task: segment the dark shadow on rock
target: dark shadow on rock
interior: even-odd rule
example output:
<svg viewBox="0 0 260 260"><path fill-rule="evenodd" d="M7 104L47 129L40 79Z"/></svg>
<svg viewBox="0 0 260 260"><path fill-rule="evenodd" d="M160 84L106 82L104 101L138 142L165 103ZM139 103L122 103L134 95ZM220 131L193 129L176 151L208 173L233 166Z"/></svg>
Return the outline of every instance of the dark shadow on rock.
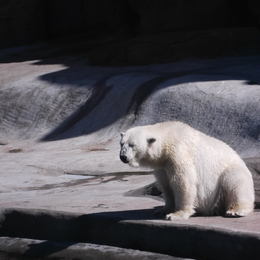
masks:
<svg viewBox="0 0 260 260"><path fill-rule="evenodd" d="M44 242L30 246L26 253L33 257L37 252L44 257L51 255L66 249L66 248L79 242L128 248L160 253L176 256L200 259L211 259L213 249L216 256L214 259L256 259L254 254L259 252L258 248L259 242L257 235L247 232L245 236L236 230L228 230L219 226L219 228L213 228L205 226L188 225L184 223L180 224L170 224L166 221L155 222L145 220L154 220L153 213L154 209L121 211L115 212L105 212L81 215L69 213L38 210L10 209L0 215L0 236L24 237L37 239L48 240ZM50 241L59 241L66 242L61 244ZM225 250L218 250L224 246L226 246ZM217 247L214 241L217 241Z"/></svg>
<svg viewBox="0 0 260 260"><path fill-rule="evenodd" d="M260 157L254 157L252 158L248 158L244 159L245 162L248 168L251 172L253 177L255 193L255 209L260 209Z"/></svg>
<svg viewBox="0 0 260 260"><path fill-rule="evenodd" d="M151 220L160 219L154 215L154 211L161 207L156 207L151 209L130 210L121 211L107 212L94 213L85 215L82 216L82 219L91 217L98 218L104 218L112 220L113 218L115 221L130 220Z"/></svg>
<svg viewBox="0 0 260 260"><path fill-rule="evenodd" d="M197 62L204 65L199 68L191 69L185 67L177 68L173 66L175 72L167 72L159 71L146 67L130 67L118 68L118 73L116 67L106 67L107 71L102 76L103 70L94 84L93 78L88 82L89 73L91 73L90 66L86 65L88 57L88 50L94 47L96 42L92 42L87 45L84 41L75 43L71 40L63 50L58 51L57 45L53 50L53 55L48 56L48 47L44 50L43 59L35 63L35 65L52 64L62 64L68 67L62 70L46 74L39 77L40 81L47 82L61 88L65 86L69 86L73 96L74 89L90 88L90 96L86 97L85 102L79 106L72 104L78 108L73 111L59 107L56 110L62 109L62 116L54 118L51 122L47 122L47 126L53 128L41 138L40 141L46 141L59 140L71 138L89 134L105 128L112 125L116 122L120 121L118 129L122 125L129 125L153 123L163 120L179 120L189 124L199 130L209 134L214 125L214 117L219 116L213 114L207 118L197 118L196 109L200 109L199 107L194 109L194 114L183 110L182 105L175 107L171 102L169 109L165 114L165 118L159 117L154 117L153 111L148 115L145 122L137 121L138 117L141 118L143 110L142 106L145 102L154 92L172 86L197 82L193 75L206 75L210 76L204 79L200 76L200 81L212 81L245 80L245 85L253 85L257 88L260 81L258 74L245 72L240 67L245 65L241 61L235 62L234 60L231 62L223 60L223 64L213 65L207 60ZM230 118L236 116L238 121L237 123L242 130L238 130L235 134L257 140L260 134L260 127L258 122L250 117L251 111L247 111L249 115L240 115L235 111L226 111ZM134 73L138 75L150 73L151 79L132 88L133 92L129 96L127 102L124 103L125 96L115 95L122 86L120 81L114 85L107 82L113 78L125 74L125 81L131 81L132 78L128 76ZM41 121L37 126L39 129L42 122L46 123L49 119L45 112L50 106L47 104L40 112ZM259 64L259 58L252 56L250 62ZM152 42L160 39L160 35L156 35L152 37ZM178 79L178 83L170 83L167 85L166 81ZM32 131L33 127L24 126L26 133L29 132L28 128ZM162 60L161 63L175 61L177 60L173 57L173 60ZM219 109L210 107L209 112L212 113ZM33 58L40 57L41 51L38 51ZM140 40L131 42L138 47ZM179 44L180 50L185 52L182 43ZM237 137L233 136L224 137L228 140ZM149 45L150 39L145 37L145 40ZM196 33L192 33L193 36L196 42ZM203 104L205 96L205 94L201 99ZM254 103L250 109L254 110ZM148 53L149 56L153 56L153 53ZM158 109L152 107L151 111ZM208 104L213 103L208 99ZM208 43L205 37L204 43ZM107 45L103 41L102 46ZM176 53L180 53L178 47ZM54 115L58 111L52 111ZM119 52L117 47L115 52ZM163 53L164 48L160 48ZM203 123L195 121L201 120ZM167 52L164 56L168 57ZM105 105L110 104L109 108ZM200 49L195 48L197 52ZM193 56L189 55L185 58ZM95 112L95 116L91 115ZM31 123L26 122L27 125ZM226 35L227 31L223 34Z"/></svg>
<svg viewBox="0 0 260 260"><path fill-rule="evenodd" d="M101 103L113 86L106 86L107 79L111 76L104 78L98 82L92 87L93 89L91 96L87 100L84 105L83 105L76 111L70 116L59 126L50 133L45 136L40 140L42 141L48 141L52 140L63 139L58 137L61 136L72 128L79 122L85 118ZM86 134L98 130L98 128L93 128L92 124L86 124L86 129L80 129ZM77 136L82 134L75 131L74 132L65 137L63 138L69 138ZM114 123L113 122L109 116L107 122L102 122L103 124L108 125L112 123ZM101 129L105 126L100 126Z"/></svg>
<svg viewBox="0 0 260 260"><path fill-rule="evenodd" d="M78 244L75 242L60 242L48 241L45 241L41 242L28 245L29 247L29 249L25 252L24 253L25 258L20 258L23 259L44 259L53 254L64 250L73 245Z"/></svg>
<svg viewBox="0 0 260 260"><path fill-rule="evenodd" d="M95 120L87 118L93 110L98 108L101 104L112 92L115 93L117 86L109 85L107 84L108 80L116 76L124 76L126 77L132 73L141 73L143 72L137 69L130 68L128 72L123 72L116 74L111 73L107 76L104 77L92 86L87 86L93 90L90 96L85 103L69 116L62 123L41 139L41 141L48 141L66 139L92 133L113 124L115 122L125 116L133 115L133 122L130 124L134 124L136 119L139 115L142 104L156 91L168 86L164 84L163 88L158 86L169 80L179 78L178 84L196 82L194 78L189 78L188 75L213 75L216 68L208 68L189 70L190 69L179 72L171 73L166 73L160 72L159 75L147 81L136 88L135 91L128 104L124 104L125 107L119 107L125 97L115 95L106 100L107 103L112 104L112 110L105 109L96 112ZM71 84L73 85L80 80L86 75L81 72L80 76L74 74L73 67L69 67L68 69L44 75L40 77L40 80L57 83L61 85L66 84ZM221 68L217 68L222 74L221 80L225 80L244 79L250 81L247 77L242 75L240 71L221 71ZM254 138L258 138L260 131L259 126L253 127L249 126L249 135ZM168 116L168 120L175 120L175 117L174 113ZM99 120L101 114L102 112L103 120ZM87 87L80 85L76 86L80 88ZM208 79L202 79L199 81L208 81ZM115 115L114 111L117 111L117 115ZM66 78L69 74L71 76L66 79Z"/></svg>
<svg viewBox="0 0 260 260"><path fill-rule="evenodd" d="M86 214L80 214L61 212L43 210L21 209L7 209L1 212L0 217L1 222L0 229L0 234L1 236L30 238L35 239L57 241L83 241L88 242L88 231L93 229L97 224L100 230L100 225L104 225L104 229L108 223L113 225L123 220L149 220L156 219L153 213L155 209L128 210L111 212L106 212ZM56 250L54 246L54 250Z"/></svg>
<svg viewBox="0 0 260 260"><path fill-rule="evenodd" d="M256 81L252 81L254 80L246 82L246 84L251 85L260 85L260 82Z"/></svg>
<svg viewBox="0 0 260 260"><path fill-rule="evenodd" d="M30 259L44 259L53 254L53 257L63 250L65 251L69 246L74 245L80 242L87 243L120 247L162 253L165 251L158 246L154 251L154 244L158 244L156 237L162 233L167 237L173 232L164 226L158 226L146 221L155 219L153 213L155 209L121 211L115 212L107 212L79 215L61 212L46 211L38 210L10 209L1 214L0 236L5 236L27 238L45 240L47 241L31 245L24 255L26 260L26 256ZM143 237L146 237L146 241L143 241ZM153 236L149 235L152 230ZM173 251L174 255L179 255Z"/></svg>
<svg viewBox="0 0 260 260"><path fill-rule="evenodd" d="M157 182L154 182L152 183L140 188L132 190L129 191L124 194L125 196L134 197L145 197L143 196L149 197L153 199L158 200L164 202L162 191L161 191Z"/></svg>
<svg viewBox="0 0 260 260"><path fill-rule="evenodd" d="M126 111L117 107L117 103L124 97L119 96L119 97L114 96L114 98L110 101L114 103L114 109L117 110L117 109L121 110L120 116L115 117L112 111L104 110L103 113L107 113L105 120L99 121L98 118L93 122L88 120L88 115L96 108L97 108L106 97L113 88L113 85L107 86L106 82L114 76L120 76L120 74L115 75L111 75L100 80L95 85L91 87L93 90L91 95L81 107L71 115L55 129L41 139L41 141L48 141L64 139L71 138L85 134L89 134L106 127L107 126L111 125L120 118L126 115L134 114L134 118L138 116L138 111L142 104L152 93L158 86L160 84L174 77L177 77L177 75L159 76L142 84L137 88L128 105ZM80 121L85 121L84 129L76 126ZM45 75L40 78L48 81L52 76L50 75ZM180 73L179 75L186 75L186 73ZM73 131L69 131L72 129L73 127Z"/></svg>

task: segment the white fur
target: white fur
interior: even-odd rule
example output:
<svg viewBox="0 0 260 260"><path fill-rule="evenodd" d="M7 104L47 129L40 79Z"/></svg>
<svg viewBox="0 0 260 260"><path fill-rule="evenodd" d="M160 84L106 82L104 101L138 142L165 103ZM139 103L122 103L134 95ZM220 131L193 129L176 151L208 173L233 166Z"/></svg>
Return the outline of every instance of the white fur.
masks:
<svg viewBox="0 0 260 260"><path fill-rule="evenodd" d="M125 134L121 133L121 145L120 156L123 161L134 167L143 166L155 169L154 174L164 195L165 201L165 207L157 211L155 214L162 215L171 220L187 219L195 213L206 215L220 214L224 213L228 216L244 216L253 211L254 199L254 192L252 176L242 159L238 156L236 152L226 144L221 141L206 135L180 122L167 122L138 127L128 130Z"/></svg>

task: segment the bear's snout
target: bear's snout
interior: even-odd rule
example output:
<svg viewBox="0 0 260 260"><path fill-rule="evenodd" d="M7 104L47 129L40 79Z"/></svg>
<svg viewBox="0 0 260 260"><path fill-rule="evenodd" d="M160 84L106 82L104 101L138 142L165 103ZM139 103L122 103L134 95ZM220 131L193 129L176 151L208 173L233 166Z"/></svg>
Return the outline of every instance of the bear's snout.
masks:
<svg viewBox="0 0 260 260"><path fill-rule="evenodd" d="M126 155L120 155L120 158L123 163L129 163L129 161Z"/></svg>

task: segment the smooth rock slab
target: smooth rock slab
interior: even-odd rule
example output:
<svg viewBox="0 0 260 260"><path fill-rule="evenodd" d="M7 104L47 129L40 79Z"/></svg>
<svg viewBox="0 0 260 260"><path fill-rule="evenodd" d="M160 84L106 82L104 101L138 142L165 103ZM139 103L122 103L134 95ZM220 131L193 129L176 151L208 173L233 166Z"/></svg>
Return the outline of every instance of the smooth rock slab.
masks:
<svg viewBox="0 0 260 260"><path fill-rule="evenodd" d="M137 260L146 260L150 259L157 260L186 260L183 258L179 258L155 253L114 247L110 246L89 244L90 243L63 242L18 238L0 237L0 255L1 259L15 260L22 259L52 259L56 260L60 259L65 260L92 260L101 259L126 260L130 259Z"/></svg>
<svg viewBox="0 0 260 260"><path fill-rule="evenodd" d="M142 220L150 211L109 212L81 215L62 212L31 210L12 209L3 211L0 216L2 220L0 230L1 236L23 237L30 237L45 240L66 241L83 242L129 248L177 256L202 259L259 259L260 253L260 232L258 223L259 217L259 212L252 214L241 221L241 218L236 221L228 219L212 218L203 218L192 221L181 221L173 222L169 221L147 220ZM247 221L251 224L246 226ZM241 227L243 222L245 227Z"/></svg>

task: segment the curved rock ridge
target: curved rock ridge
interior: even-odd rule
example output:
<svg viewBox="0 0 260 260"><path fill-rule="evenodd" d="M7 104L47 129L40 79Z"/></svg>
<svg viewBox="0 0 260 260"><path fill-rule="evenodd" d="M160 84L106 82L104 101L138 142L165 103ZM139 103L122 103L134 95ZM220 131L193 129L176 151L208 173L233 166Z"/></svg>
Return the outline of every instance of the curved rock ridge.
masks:
<svg viewBox="0 0 260 260"><path fill-rule="evenodd" d="M118 139L120 131L124 131L128 128L137 125L151 124L162 121L177 120L185 122L199 130L226 142L234 148L243 157L259 156L260 146L260 98L259 56L252 57L206 60L191 59L169 64L161 64L145 66L112 68L104 67L94 67L86 64L85 57L76 56L49 59L44 61L28 61L17 63L1 64L0 121L1 143L7 143L11 140L20 140L37 139L42 141L61 140L66 140L77 137L84 137L85 142L105 142Z"/></svg>

